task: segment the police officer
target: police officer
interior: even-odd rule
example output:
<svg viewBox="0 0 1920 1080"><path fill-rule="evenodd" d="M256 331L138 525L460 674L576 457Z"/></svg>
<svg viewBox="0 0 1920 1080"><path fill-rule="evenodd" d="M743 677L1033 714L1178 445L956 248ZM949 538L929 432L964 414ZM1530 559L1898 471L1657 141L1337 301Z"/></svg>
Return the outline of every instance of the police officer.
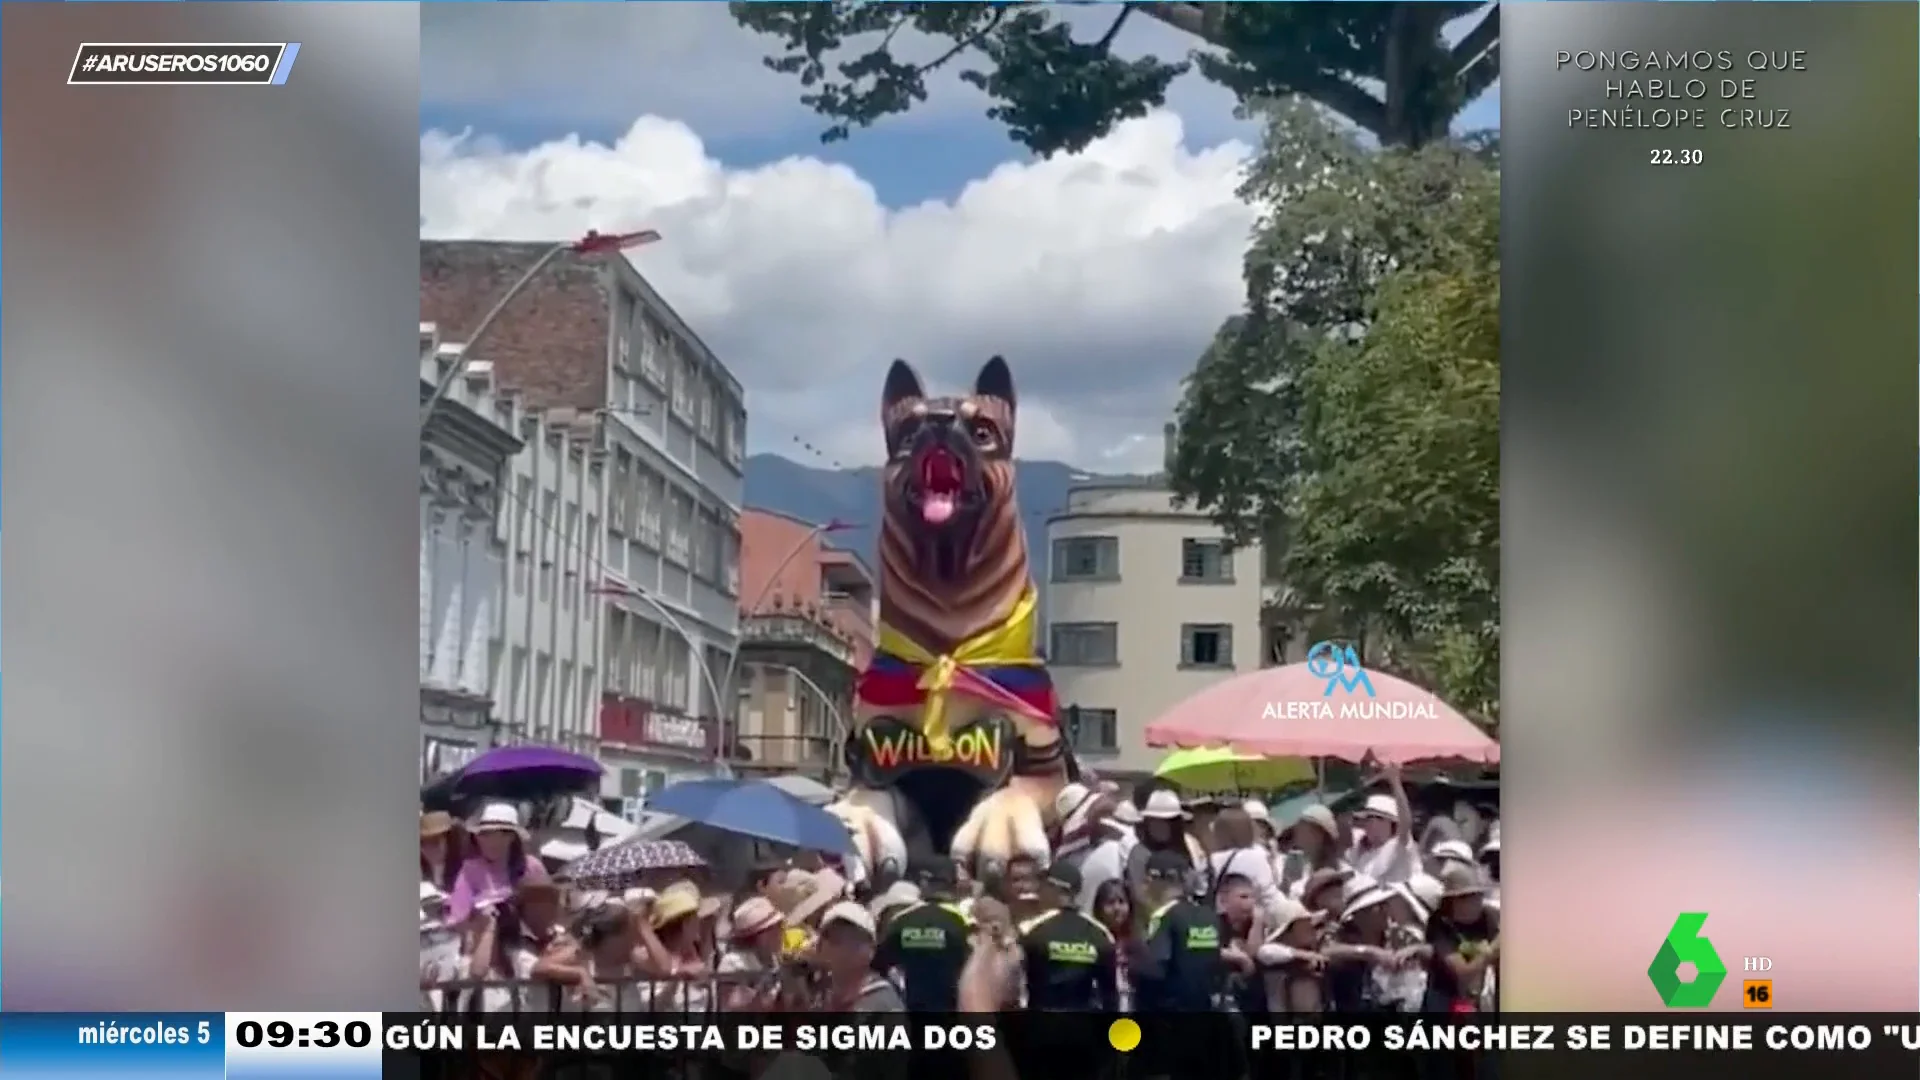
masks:
<svg viewBox="0 0 1920 1080"><path fill-rule="evenodd" d="M1188 897L1189 864L1182 852L1156 852L1150 859L1146 871L1147 927L1139 942L1132 969L1139 1012L1202 1012L1214 1009L1225 982L1220 920L1216 913Z"/></svg>
<svg viewBox="0 0 1920 1080"><path fill-rule="evenodd" d="M898 970L904 978L904 1000L909 1012L955 1013L959 978L970 951L971 920L955 898L955 872L951 861L937 857L909 864L908 877L921 887L921 900L892 916L877 947L873 966L880 972Z"/></svg>
<svg viewBox="0 0 1920 1080"><path fill-rule="evenodd" d="M1056 864L1046 871L1040 890L1048 910L1023 922L1019 928L1019 941L1024 959L1028 1008L1036 1010L1113 1012L1118 1010L1117 970L1114 938L1104 926L1074 906L1082 887L1082 878L1076 866Z"/></svg>
<svg viewBox="0 0 1920 1080"><path fill-rule="evenodd" d="M1179 1046L1236 1046L1230 1022L1215 1028L1213 1021L1227 1021L1225 1016L1201 1018L1190 1014L1214 1012L1222 999L1226 981L1221 920L1213 909L1191 899L1191 867L1185 853L1177 849L1155 852L1148 860L1142 883L1148 922L1132 953L1131 971L1135 1000L1134 1011L1144 1026L1155 1029L1141 1040L1152 1049L1143 1063L1145 1076L1217 1077L1238 1075L1239 1064L1232 1054L1220 1053L1197 1058L1182 1052Z"/></svg>

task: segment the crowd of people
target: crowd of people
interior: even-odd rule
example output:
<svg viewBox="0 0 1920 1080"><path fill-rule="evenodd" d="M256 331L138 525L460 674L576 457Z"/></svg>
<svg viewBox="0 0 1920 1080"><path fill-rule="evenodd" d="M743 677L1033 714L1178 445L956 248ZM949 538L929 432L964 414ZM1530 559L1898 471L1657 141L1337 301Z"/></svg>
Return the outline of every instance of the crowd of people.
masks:
<svg viewBox="0 0 1920 1080"><path fill-rule="evenodd" d="M1499 952L1499 821L1470 806L1418 820L1398 770L1388 768L1373 793L1348 813L1309 804L1278 825L1259 800L1183 799L1172 788L1152 783L1125 796L1112 788L1070 784L1055 807L1061 826L1050 865L1019 857L980 880L952 859L930 857L874 874L805 852L756 864L744 884L729 890L682 870L643 877L618 893L581 887L533 854L516 806L491 802L465 823L434 812L420 818L421 982L428 1009L495 1012L585 1011L942 1013L973 1007L1140 1013L1232 1010L1249 1015L1337 1012L1469 1012L1495 1009Z"/></svg>

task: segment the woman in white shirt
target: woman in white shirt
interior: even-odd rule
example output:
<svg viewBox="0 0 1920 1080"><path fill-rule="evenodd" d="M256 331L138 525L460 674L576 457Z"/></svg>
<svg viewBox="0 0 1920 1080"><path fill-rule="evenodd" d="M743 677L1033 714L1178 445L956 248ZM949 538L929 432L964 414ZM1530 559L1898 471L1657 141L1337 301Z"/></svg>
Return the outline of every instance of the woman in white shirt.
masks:
<svg viewBox="0 0 1920 1080"><path fill-rule="evenodd" d="M1403 882L1422 869L1417 847L1409 833L1413 815L1398 765L1387 765L1382 774L1389 787L1389 794L1369 795L1362 809L1354 815L1360 835L1350 856L1355 870L1383 884L1395 884Z"/></svg>
<svg viewBox="0 0 1920 1080"><path fill-rule="evenodd" d="M1253 886L1255 903L1263 925L1270 925L1279 915L1282 895L1269 851L1258 843L1252 820L1242 807L1230 807L1219 812L1213 823L1214 849L1208 857L1209 880L1215 888L1230 875L1244 877ZM1255 941L1263 940L1263 932L1255 934Z"/></svg>

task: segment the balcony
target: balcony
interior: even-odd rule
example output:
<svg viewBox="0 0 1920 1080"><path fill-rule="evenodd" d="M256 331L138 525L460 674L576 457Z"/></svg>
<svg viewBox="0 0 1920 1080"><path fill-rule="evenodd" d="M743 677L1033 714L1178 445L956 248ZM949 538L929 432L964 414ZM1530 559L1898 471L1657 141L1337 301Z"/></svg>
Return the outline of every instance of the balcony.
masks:
<svg viewBox="0 0 1920 1080"><path fill-rule="evenodd" d="M854 666L857 656L854 644L845 636L823 621L821 612L800 610L764 614L743 618L740 633L743 647L761 646L811 648L821 651L841 664Z"/></svg>
<svg viewBox="0 0 1920 1080"><path fill-rule="evenodd" d="M716 723L710 719L691 717L676 709L657 705L644 699L609 693L604 695L599 714L599 735L602 745L710 758L715 755L719 743Z"/></svg>

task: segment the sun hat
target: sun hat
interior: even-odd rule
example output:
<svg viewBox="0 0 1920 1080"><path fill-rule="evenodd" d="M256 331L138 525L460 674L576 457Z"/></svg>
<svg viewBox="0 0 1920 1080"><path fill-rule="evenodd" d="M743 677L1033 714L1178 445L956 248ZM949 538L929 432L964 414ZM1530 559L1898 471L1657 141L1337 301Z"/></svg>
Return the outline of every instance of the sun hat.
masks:
<svg viewBox="0 0 1920 1080"><path fill-rule="evenodd" d="M1369 909L1386 903L1394 898L1396 894L1391 888L1375 885L1358 894L1346 902L1340 915L1341 922L1347 921Z"/></svg>
<svg viewBox="0 0 1920 1080"><path fill-rule="evenodd" d="M1444 889L1441 882L1435 877L1425 874L1415 874L1405 883L1405 887L1422 908L1431 913L1439 904L1443 897Z"/></svg>
<svg viewBox="0 0 1920 1080"><path fill-rule="evenodd" d="M829 870L822 870L809 875L802 885L804 890L786 914L788 924L804 924L832 905L843 900L846 892L847 882L841 875Z"/></svg>
<svg viewBox="0 0 1920 1080"><path fill-rule="evenodd" d="M1350 903L1356 898L1379 885L1377 880L1365 874L1353 873L1343 880L1341 884L1341 902L1343 906Z"/></svg>
<svg viewBox="0 0 1920 1080"><path fill-rule="evenodd" d="M743 940L780 926L783 920L780 913L768 899L756 896L742 901L733 911L730 936L736 940Z"/></svg>
<svg viewBox="0 0 1920 1080"><path fill-rule="evenodd" d="M446 835L452 831L455 825L453 817L444 811L432 811L420 814L420 836L422 840L435 838Z"/></svg>
<svg viewBox="0 0 1920 1080"><path fill-rule="evenodd" d="M1445 868L1439 877L1442 888L1442 899L1483 895L1489 890L1477 870L1469 866L1453 865Z"/></svg>
<svg viewBox="0 0 1920 1080"><path fill-rule="evenodd" d="M513 804L504 802L492 802L486 804L475 818L469 823L468 831L476 835L501 831L511 832L524 839L526 835L518 810Z"/></svg>
<svg viewBox="0 0 1920 1080"><path fill-rule="evenodd" d="M1247 799L1241 804L1241 808L1252 822L1272 826L1271 814L1269 809L1265 803L1257 799Z"/></svg>
<svg viewBox="0 0 1920 1080"><path fill-rule="evenodd" d="M1223 806L1222 800L1216 796L1210 795L1198 795L1185 800L1184 805L1187 810L1195 813L1221 810Z"/></svg>
<svg viewBox="0 0 1920 1080"><path fill-rule="evenodd" d="M437 902L445 902L448 898L448 894L429 881L420 882L419 900L421 905Z"/></svg>
<svg viewBox="0 0 1920 1080"><path fill-rule="evenodd" d="M703 901L697 889L689 883L676 883L662 891L654 900L649 913L651 923L655 929L661 929L678 920L698 914Z"/></svg>
<svg viewBox="0 0 1920 1080"><path fill-rule="evenodd" d="M836 924L844 924L851 925L861 930L870 937L877 936L877 923L871 914L863 907L851 901L841 901L828 908L821 919L820 928L823 933Z"/></svg>
<svg viewBox="0 0 1920 1080"><path fill-rule="evenodd" d="M1191 817L1190 813L1183 807L1177 794L1170 790L1162 789L1151 793L1140 811L1142 818L1161 820L1183 820Z"/></svg>
<svg viewBox="0 0 1920 1080"><path fill-rule="evenodd" d="M1414 915L1417 922L1424 923L1429 919L1431 912L1430 906L1422 901L1414 891L1409 883L1403 882L1388 886L1393 895L1403 900L1408 904Z"/></svg>
<svg viewBox="0 0 1920 1080"><path fill-rule="evenodd" d="M1315 896L1329 888L1342 886L1354 873L1348 868L1327 868L1312 872L1305 880L1301 888L1300 899L1304 902L1309 902Z"/></svg>
<svg viewBox="0 0 1920 1080"><path fill-rule="evenodd" d="M1363 806L1355 813L1355 817L1372 817L1395 822L1399 821L1399 810L1397 800L1390 794L1375 794L1367 797Z"/></svg>
<svg viewBox="0 0 1920 1080"><path fill-rule="evenodd" d="M1311 804L1302 809L1297 819L1287 829L1289 833L1303 825L1309 825L1319 830L1330 840L1337 840L1340 835L1339 825L1331 809L1321 804Z"/></svg>
<svg viewBox="0 0 1920 1080"><path fill-rule="evenodd" d="M1082 824L1098 797L1098 793L1083 784L1068 782L1054 799L1054 811L1063 833L1070 833Z"/></svg>
<svg viewBox="0 0 1920 1080"><path fill-rule="evenodd" d="M873 898L869 906L869 912L877 921L892 911L919 903L922 898L921 888L912 883L904 880L894 882L885 890Z"/></svg>
<svg viewBox="0 0 1920 1080"><path fill-rule="evenodd" d="M1139 808L1135 807L1131 801L1121 801L1115 807L1112 814L1112 820L1122 825L1133 826L1139 825L1143 819Z"/></svg>
<svg viewBox="0 0 1920 1080"><path fill-rule="evenodd" d="M1455 861L1470 864L1476 861L1472 849L1466 842L1459 840L1448 840L1434 845L1431 852L1433 856L1439 859Z"/></svg>
<svg viewBox="0 0 1920 1080"><path fill-rule="evenodd" d="M1499 853L1501 849L1500 832L1500 823L1496 821L1490 826L1487 840L1481 849L1481 854Z"/></svg>

